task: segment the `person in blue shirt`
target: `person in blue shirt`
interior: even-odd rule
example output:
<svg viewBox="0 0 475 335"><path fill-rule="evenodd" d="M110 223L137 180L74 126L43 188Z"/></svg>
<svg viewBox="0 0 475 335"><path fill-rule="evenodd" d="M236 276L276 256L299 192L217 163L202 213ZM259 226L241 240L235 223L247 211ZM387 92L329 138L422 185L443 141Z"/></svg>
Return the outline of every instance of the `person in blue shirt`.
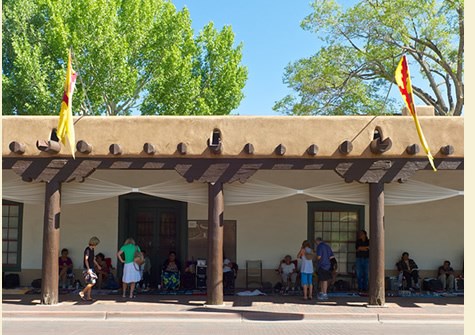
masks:
<svg viewBox="0 0 475 335"><path fill-rule="evenodd" d="M327 300L328 298L327 292L328 288L328 281L332 279L333 276L332 273L333 270L336 265L336 260L334 256L333 252L330 246L324 242L323 242L321 237L317 237L315 241L316 245L317 269L318 279L320 283L320 292L317 298L320 300Z"/></svg>

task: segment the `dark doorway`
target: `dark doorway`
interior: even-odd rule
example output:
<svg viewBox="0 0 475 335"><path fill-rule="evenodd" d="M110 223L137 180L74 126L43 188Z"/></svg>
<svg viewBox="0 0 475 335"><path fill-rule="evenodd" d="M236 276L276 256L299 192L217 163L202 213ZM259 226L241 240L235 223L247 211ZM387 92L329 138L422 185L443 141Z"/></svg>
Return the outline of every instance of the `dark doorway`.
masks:
<svg viewBox="0 0 475 335"><path fill-rule="evenodd" d="M141 194L134 193L119 197L119 239L118 244L120 248L127 237L131 237L135 239L136 243L140 248L145 250L147 255L151 261L151 283L155 288L159 281L162 263L167 259L169 251L175 251L178 259L183 266L187 251L187 203L154 197ZM123 267L119 264L118 269L119 280L121 277Z"/></svg>

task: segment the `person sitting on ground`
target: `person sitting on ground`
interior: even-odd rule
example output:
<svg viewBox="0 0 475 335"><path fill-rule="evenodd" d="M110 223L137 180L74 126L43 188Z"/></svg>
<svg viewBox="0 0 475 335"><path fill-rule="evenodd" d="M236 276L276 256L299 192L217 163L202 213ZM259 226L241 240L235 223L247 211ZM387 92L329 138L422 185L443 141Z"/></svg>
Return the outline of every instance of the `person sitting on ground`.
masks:
<svg viewBox="0 0 475 335"><path fill-rule="evenodd" d="M438 272L438 278L441 282L444 290L453 291L454 289L454 285L455 281L454 272L453 268L449 265L451 265L450 261L446 260L443 265L439 267Z"/></svg>
<svg viewBox="0 0 475 335"><path fill-rule="evenodd" d="M418 267L414 260L409 258L409 252L403 252L401 259L396 265L399 272L399 285L402 290L402 278L405 277L407 285L409 289L418 289L420 288L418 280L419 280L419 274Z"/></svg>
<svg viewBox="0 0 475 335"><path fill-rule="evenodd" d="M178 290L180 286L180 264L176 258L176 254L174 251L170 251L167 259L164 263L162 269L162 287L167 290Z"/></svg>
<svg viewBox="0 0 475 335"><path fill-rule="evenodd" d="M102 253L98 253L96 256L96 262L101 266L101 270L96 271L97 277L98 275L97 282L97 288L102 289L104 284L107 280L110 272L110 268L107 263L105 259L105 255Z"/></svg>
<svg viewBox="0 0 475 335"><path fill-rule="evenodd" d="M68 257L69 249L63 248L61 252L61 256L59 258L59 282L63 289L67 288L67 287L71 288L72 286L72 279L74 278L73 271L73 264L71 258ZM69 286L68 284L69 281Z"/></svg>
<svg viewBox="0 0 475 335"><path fill-rule="evenodd" d="M295 264L293 263L290 255L286 255L280 265L278 270L281 277L282 286L285 291L287 294L290 289L295 290L296 281L297 277L297 270Z"/></svg>

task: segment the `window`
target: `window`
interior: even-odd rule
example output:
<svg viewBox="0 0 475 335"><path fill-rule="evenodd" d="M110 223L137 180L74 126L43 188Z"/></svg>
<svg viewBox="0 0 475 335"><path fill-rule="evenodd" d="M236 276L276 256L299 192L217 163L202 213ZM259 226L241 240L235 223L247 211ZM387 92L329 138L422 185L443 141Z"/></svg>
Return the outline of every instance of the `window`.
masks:
<svg viewBox="0 0 475 335"><path fill-rule="evenodd" d="M356 235L358 230L363 229L364 223L364 206L348 205L330 202L308 202L309 216L308 231L309 241L314 241L316 237L322 237L323 241L330 245L338 262L338 273L350 273L354 272L355 258L356 252L355 247Z"/></svg>
<svg viewBox="0 0 475 335"><path fill-rule="evenodd" d="M22 220L23 204L4 200L2 204L2 261L3 271L20 271L21 261L21 252Z"/></svg>

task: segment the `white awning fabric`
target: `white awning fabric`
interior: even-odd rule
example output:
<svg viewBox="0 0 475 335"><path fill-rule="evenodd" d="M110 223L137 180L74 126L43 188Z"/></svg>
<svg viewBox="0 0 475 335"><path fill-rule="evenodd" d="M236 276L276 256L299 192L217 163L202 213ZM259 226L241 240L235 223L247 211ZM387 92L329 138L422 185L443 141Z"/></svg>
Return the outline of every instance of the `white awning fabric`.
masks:
<svg viewBox="0 0 475 335"><path fill-rule="evenodd" d="M342 203L364 205L369 203L369 194L367 185L355 183L337 183L321 185L300 190L259 180L250 180L243 184L237 183L224 185L225 199L225 206L233 206L264 202L280 199L302 194L318 199ZM84 183L67 183L62 185L62 205L68 205L91 202L104 199L117 197L124 194L136 192L158 197L203 205L207 205L208 199L208 189L206 184L198 183L188 183L182 179L171 180L139 188L122 185L94 178L88 178ZM385 185L385 206L391 206L415 204L445 199L464 195L464 191L450 189L413 180L402 183L393 183ZM31 204L42 204L45 196L45 185L41 183L26 183L19 179L3 182L2 189L4 199Z"/></svg>

